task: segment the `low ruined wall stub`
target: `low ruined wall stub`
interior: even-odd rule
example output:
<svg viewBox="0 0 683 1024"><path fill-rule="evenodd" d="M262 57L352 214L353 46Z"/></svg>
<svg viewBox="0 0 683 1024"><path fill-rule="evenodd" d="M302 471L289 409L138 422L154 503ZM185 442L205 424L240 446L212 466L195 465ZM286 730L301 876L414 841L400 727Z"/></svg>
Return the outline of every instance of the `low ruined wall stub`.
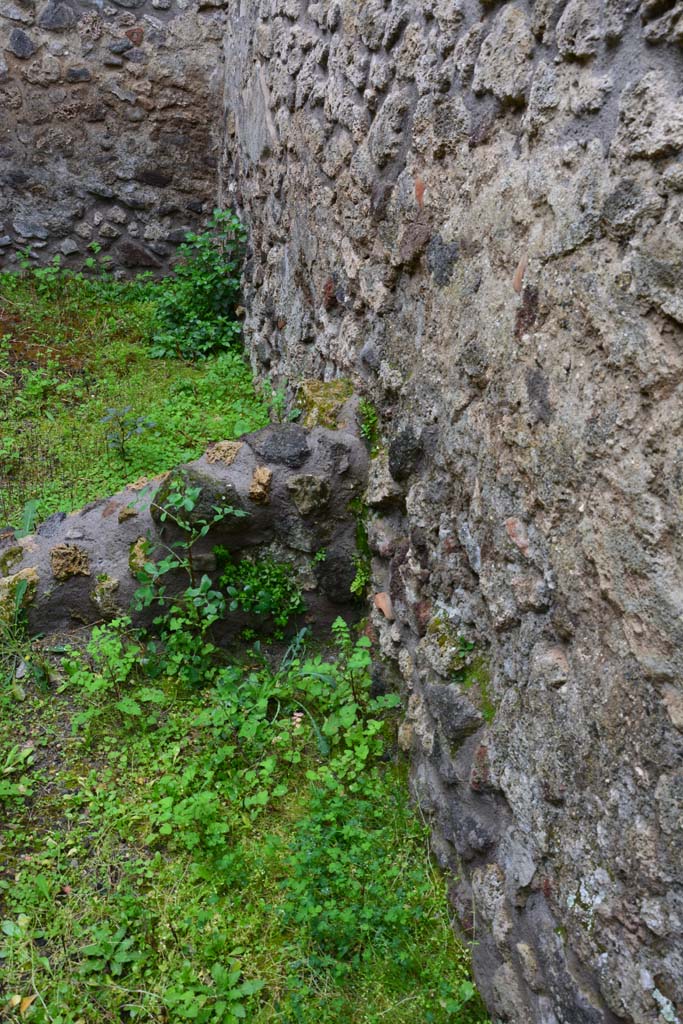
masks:
<svg viewBox="0 0 683 1024"><path fill-rule="evenodd" d="M452 892L463 923L475 927L477 977L495 1019L523 1024L655 1024L683 1019L682 577L683 179L683 10L680 4L536 0L499 3L323 0L234 0L227 5L224 188L248 221L252 254L246 270L247 335L254 366L294 385L300 378L351 377L361 384L381 412L386 450L371 473L370 524L377 590L390 599L372 613L382 649L405 681L408 711L401 744L412 752L414 791L434 820L434 849L460 880ZM476 651L463 657L460 634L477 639Z"/></svg>
<svg viewBox="0 0 683 1024"><path fill-rule="evenodd" d="M188 534L162 516L169 491L175 486L197 487L198 494L188 520L195 524L213 520L215 509L226 505L245 514L224 516L192 548L197 580L204 572L216 580L219 574L214 548L221 545L239 558L246 556L274 558L292 565L305 609L296 622L326 633L338 614L355 621L363 608L349 590L355 574L357 520L353 508L365 489L368 459L365 446L356 433L319 427L308 430L296 424L276 424L244 436L239 443L224 441L209 447L203 457L153 479L142 478L111 497L95 501L69 516L58 512L40 524L35 533L18 540L9 529L0 539L0 620L14 617L17 589L23 583L22 601L32 633L61 634L130 614L135 625L147 625L158 612L157 605L139 611L132 607L144 565L164 558L171 551L183 557ZM215 624L215 639L233 639L251 621L238 613ZM179 570L164 577L165 596L183 593L189 583L187 573Z"/></svg>
<svg viewBox="0 0 683 1024"><path fill-rule="evenodd" d="M29 249L37 263L45 263L58 253L65 266L79 268L94 243L118 271L164 270L187 231L198 228L215 204L220 124L221 48L225 17L219 6L204 7L180 0L115 0L111 3L90 3L71 0L19 0L0 6L0 268L16 267L19 252Z"/></svg>

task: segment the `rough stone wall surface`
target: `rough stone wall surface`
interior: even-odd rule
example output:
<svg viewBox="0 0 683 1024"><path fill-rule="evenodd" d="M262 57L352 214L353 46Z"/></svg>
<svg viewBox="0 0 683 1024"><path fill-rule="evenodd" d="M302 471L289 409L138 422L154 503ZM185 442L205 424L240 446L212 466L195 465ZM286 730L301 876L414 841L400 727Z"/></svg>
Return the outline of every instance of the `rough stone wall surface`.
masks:
<svg viewBox="0 0 683 1024"><path fill-rule="evenodd" d="M473 0L229 0L226 40L226 200L237 204L247 219L253 249L247 279L248 334L255 365L291 383L303 377L353 377L380 409L385 447L371 467L369 530L378 597L372 616L382 650L404 682L408 711L400 742L412 754L414 791L434 819L434 849L454 873L453 900L474 937L476 974L495 1020L571 1024L626 1021L644 1024L683 1021L683 541L680 527L683 495L683 94L683 4L669 0L547 0L478 3Z"/></svg>
<svg viewBox="0 0 683 1024"><path fill-rule="evenodd" d="M183 0L113 0L113 4L81 0L18 0L0 3L0 265L11 268L26 247L42 264L58 253L67 266L80 266L94 242L121 268L159 269L164 266L186 231L197 227L214 202L216 188L223 25L224 15L216 6Z"/></svg>

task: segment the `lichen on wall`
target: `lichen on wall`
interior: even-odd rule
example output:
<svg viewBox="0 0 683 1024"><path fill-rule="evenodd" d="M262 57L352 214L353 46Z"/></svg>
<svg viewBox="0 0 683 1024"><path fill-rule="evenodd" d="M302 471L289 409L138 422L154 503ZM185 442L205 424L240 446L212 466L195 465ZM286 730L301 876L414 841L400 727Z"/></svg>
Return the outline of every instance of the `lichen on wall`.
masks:
<svg viewBox="0 0 683 1024"><path fill-rule="evenodd" d="M434 823L434 850L454 875L452 894L463 926L474 936L476 976L496 1020L569 1024L683 1021L682 579L683 177L683 9L680 3L625 0L514 0L510 2L379 0L232 0L227 4L223 202L237 204L249 225L251 252L246 275L247 336L255 367L296 388L301 379L351 378L378 407L384 446L371 470L369 534L378 601L371 615L388 668L402 681L408 709L400 743L412 754L414 792ZM485 698L452 670L463 637L487 666ZM453 647L437 642L446 623Z"/></svg>

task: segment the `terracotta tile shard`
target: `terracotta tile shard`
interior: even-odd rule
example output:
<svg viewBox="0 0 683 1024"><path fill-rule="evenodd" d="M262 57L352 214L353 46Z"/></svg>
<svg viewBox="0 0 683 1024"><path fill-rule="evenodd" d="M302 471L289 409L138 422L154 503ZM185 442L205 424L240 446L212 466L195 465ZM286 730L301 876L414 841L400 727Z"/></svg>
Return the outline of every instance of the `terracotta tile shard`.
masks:
<svg viewBox="0 0 683 1024"><path fill-rule="evenodd" d="M529 549L529 540L526 526L518 519L513 517L506 520L505 525L508 536L524 555L528 557Z"/></svg>
<svg viewBox="0 0 683 1024"><path fill-rule="evenodd" d="M421 211L423 208L423 202L425 190L425 181L420 177L415 178L415 196L418 207Z"/></svg>
<svg viewBox="0 0 683 1024"><path fill-rule="evenodd" d="M393 606L390 595L384 591L379 593L375 594L373 601L374 605L384 616L390 622L395 620L395 615L393 610Z"/></svg>
<svg viewBox="0 0 683 1024"><path fill-rule="evenodd" d="M50 550L50 559L53 576L58 580L63 581L76 575L91 576L89 557L86 551L76 545L68 544L60 544Z"/></svg>
<svg viewBox="0 0 683 1024"><path fill-rule="evenodd" d="M258 504L268 504L270 500L270 489L273 473L267 466L257 466L253 474L249 490L249 498L254 502Z"/></svg>
<svg viewBox="0 0 683 1024"><path fill-rule="evenodd" d="M214 443L207 448L206 455L207 462L214 464L219 462L229 467L234 461L243 445L243 442L227 441L228 440Z"/></svg>
<svg viewBox="0 0 683 1024"><path fill-rule="evenodd" d="M521 292L524 276L527 268L528 260L527 254L523 254L520 259L514 274L512 283L514 291L519 294Z"/></svg>

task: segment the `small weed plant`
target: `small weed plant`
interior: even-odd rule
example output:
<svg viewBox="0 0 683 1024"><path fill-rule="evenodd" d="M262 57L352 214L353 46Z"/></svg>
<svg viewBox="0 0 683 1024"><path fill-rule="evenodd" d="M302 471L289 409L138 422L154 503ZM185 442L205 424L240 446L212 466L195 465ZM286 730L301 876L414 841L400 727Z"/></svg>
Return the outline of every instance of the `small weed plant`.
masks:
<svg viewBox="0 0 683 1024"><path fill-rule="evenodd" d="M241 337L241 325L236 315L240 289L241 260L247 232L232 212L215 210L206 232L201 234L189 233L179 251L179 258L174 274L159 293L154 310L152 355L159 357L173 356L183 359L195 360L234 347Z"/></svg>
<svg viewBox="0 0 683 1024"><path fill-rule="evenodd" d="M138 575L140 584L134 596L133 605L136 611L156 606L160 611L153 621L158 631L160 647L152 646L152 652L157 655L158 669L174 682L177 692L195 688L215 675L215 659L217 649L211 638L211 627L227 613L226 593L214 586L210 576L204 573L200 576L196 568L194 552L195 545L206 536L213 527L228 517L239 518L246 516L246 512L226 504L214 505L206 518L195 514L201 488L192 486L181 478L172 482L162 506L156 506L161 523L171 523L180 534L180 538L165 545L163 557L156 560L148 558ZM185 585L167 593L166 577L177 581L179 576Z"/></svg>
<svg viewBox="0 0 683 1024"><path fill-rule="evenodd" d="M182 476L172 480L162 504L155 504L151 507L156 510L162 524L173 524L180 533L180 539L163 546L167 552L163 560L146 562L140 576L144 585L136 592L135 607L141 609L155 602L163 607L166 603L165 587L159 582L167 573L181 571L187 574L191 592L202 582L198 578L194 557L194 546L206 536L213 527L228 517L243 518L249 514L245 511L226 504L212 506L208 518L195 515L198 500L201 493L201 486L192 486ZM223 608L221 612L211 612L210 616L217 617L225 612Z"/></svg>
<svg viewBox="0 0 683 1024"><path fill-rule="evenodd" d="M297 583L293 565L267 557L234 559L226 549L218 547L214 550L221 569L220 584L225 590L229 600L229 609L232 613L238 610L254 615L257 621L263 617L272 625L274 636L281 640L291 619L304 611L305 606L300 588Z"/></svg>
<svg viewBox="0 0 683 1024"><path fill-rule="evenodd" d="M356 519L356 552L353 557L355 572L354 578L350 586L351 593L359 600L364 600L372 579L371 553L368 539L367 526L368 509L362 499L354 499L349 506Z"/></svg>
<svg viewBox="0 0 683 1024"><path fill-rule="evenodd" d="M298 406L287 411L287 381L277 389L268 379L264 379L259 382L258 389L268 410L271 423L293 422L301 417L302 411Z"/></svg>
<svg viewBox="0 0 683 1024"><path fill-rule="evenodd" d="M44 692L47 681L47 674L42 659L32 652L27 638L24 605L28 584L27 579L20 579L2 611L0 618L0 685L9 702L16 704L25 701L27 694L26 685L33 684ZM31 796L36 780L34 774L28 772L34 761L34 744L29 740L11 743L11 735L4 747L0 749L0 812L9 810L13 805L21 805Z"/></svg>
<svg viewBox="0 0 683 1024"><path fill-rule="evenodd" d="M128 463L129 453L128 444L131 439L154 427L154 423L147 420L142 416L135 416L132 411L132 406L128 405L121 409L109 408L101 421L108 426L108 432L106 436L106 440L109 447L124 463Z"/></svg>
<svg viewBox="0 0 683 1024"><path fill-rule="evenodd" d="M378 453L379 447L379 415L373 403L366 399L362 399L359 404L360 420L360 431L373 457Z"/></svg>

